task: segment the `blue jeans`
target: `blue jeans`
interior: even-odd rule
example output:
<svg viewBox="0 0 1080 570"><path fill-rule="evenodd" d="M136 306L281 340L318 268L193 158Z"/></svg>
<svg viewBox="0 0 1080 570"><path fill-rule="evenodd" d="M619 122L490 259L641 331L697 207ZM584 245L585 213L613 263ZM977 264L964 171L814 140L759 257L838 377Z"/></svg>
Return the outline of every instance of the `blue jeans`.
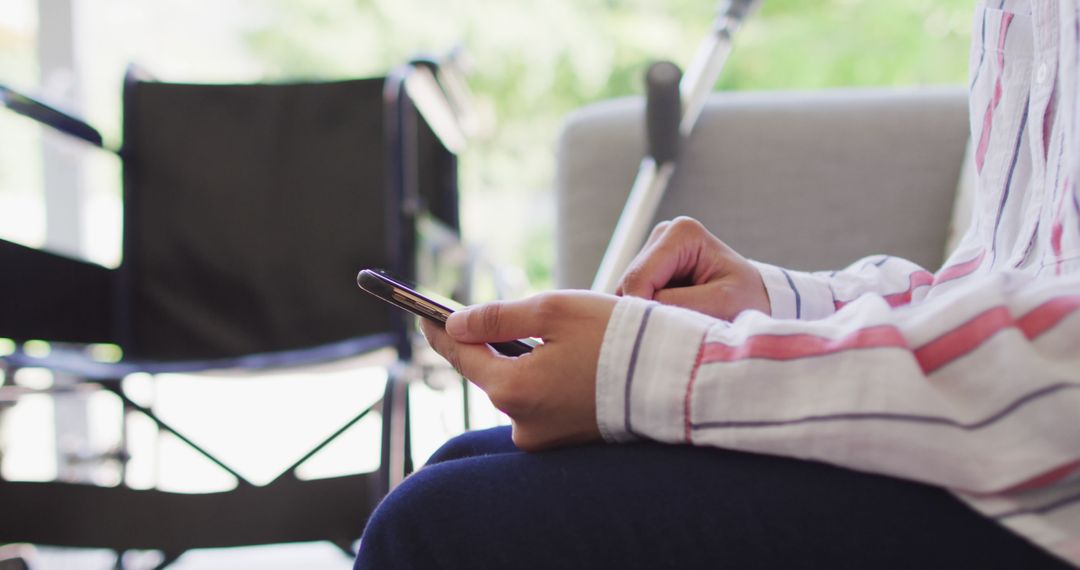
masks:
<svg viewBox="0 0 1080 570"><path fill-rule="evenodd" d="M384 500L368 521L355 569L570 569L631 568L654 569L945 568L1062 569L1071 567L977 514L942 489L886 477L855 472L819 463L706 448L648 443L617 445L599 444L534 453L521 453L511 443L509 427L469 433L451 440Z"/></svg>

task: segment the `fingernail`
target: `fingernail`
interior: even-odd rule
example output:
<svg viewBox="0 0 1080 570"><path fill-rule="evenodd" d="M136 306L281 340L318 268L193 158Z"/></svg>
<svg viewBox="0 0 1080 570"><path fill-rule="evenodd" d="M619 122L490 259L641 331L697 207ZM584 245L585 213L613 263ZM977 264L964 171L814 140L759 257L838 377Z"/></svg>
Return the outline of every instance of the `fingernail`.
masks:
<svg viewBox="0 0 1080 570"><path fill-rule="evenodd" d="M466 314L467 310L459 310L450 315L445 325L445 329L448 334L453 337L459 337L465 334L466 330Z"/></svg>

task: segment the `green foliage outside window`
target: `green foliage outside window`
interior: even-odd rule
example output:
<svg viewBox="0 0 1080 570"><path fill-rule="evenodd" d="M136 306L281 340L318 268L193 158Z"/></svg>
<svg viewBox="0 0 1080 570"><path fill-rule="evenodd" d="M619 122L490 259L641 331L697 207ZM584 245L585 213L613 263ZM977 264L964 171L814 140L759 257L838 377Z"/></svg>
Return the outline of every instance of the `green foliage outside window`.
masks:
<svg viewBox="0 0 1080 570"><path fill-rule="evenodd" d="M705 0L552 0L541 2L466 0L436 3L425 0L322 0L302 2L280 0L270 21L249 35L250 45L273 73L282 76L319 76L378 70L422 51L436 52L461 41L473 60L472 88L493 105L499 126L492 137L478 142L462 162L466 222L501 219L506 227L471 227L474 239L492 246L499 257L524 267L536 288L550 285L552 219L521 218L504 209L513 199L494 200L503 212L484 207L493 193L519 197L522 204L532 203L531 196L550 196L554 143L560 123L568 112L594 101L640 93L643 68L652 60L669 59L685 67L710 26L717 3ZM736 39L735 50L717 88L730 90L827 88L841 86L960 84L966 73L972 1L965 0L767 0Z"/></svg>

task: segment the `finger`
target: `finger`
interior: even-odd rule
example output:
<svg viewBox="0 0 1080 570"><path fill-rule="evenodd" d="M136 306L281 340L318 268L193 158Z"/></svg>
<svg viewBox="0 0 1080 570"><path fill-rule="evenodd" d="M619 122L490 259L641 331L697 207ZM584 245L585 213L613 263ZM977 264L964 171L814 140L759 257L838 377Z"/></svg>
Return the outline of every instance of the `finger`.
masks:
<svg viewBox="0 0 1080 570"><path fill-rule="evenodd" d="M439 334L446 334L443 325L437 324L426 318L419 319L419 327L426 340L431 344L432 337Z"/></svg>
<svg viewBox="0 0 1080 570"><path fill-rule="evenodd" d="M443 327L425 319L420 319L420 328L423 335L431 347L441 355L446 356L445 351L452 348L449 344L453 341L448 336Z"/></svg>
<svg viewBox="0 0 1080 570"><path fill-rule="evenodd" d="M500 355L489 346L484 344L455 343L452 354L454 359L447 358L449 362L461 375L475 384L485 392L489 392L494 385L504 382L516 374L515 369L517 365L514 359Z"/></svg>
<svg viewBox="0 0 1080 570"><path fill-rule="evenodd" d="M670 225L670 221L662 221L654 227L645 243L642 247L640 251L631 262L627 272L622 277L615 291L615 295L620 296L624 296L624 285L629 273L629 269L634 267L635 263L641 255L645 254L656 241L658 241Z"/></svg>
<svg viewBox="0 0 1080 570"><path fill-rule="evenodd" d="M471 306L453 313L448 320L446 326L446 333L459 342L472 343L504 342L532 336L542 336L541 307L543 296L536 296L525 300L509 302L495 302Z"/></svg>
<svg viewBox="0 0 1080 570"><path fill-rule="evenodd" d="M680 267L679 253L678 249L680 245L669 238L669 234L665 233L635 257L623 277L621 287L623 295L652 299L656 291L665 287L676 275Z"/></svg>
<svg viewBox="0 0 1080 570"><path fill-rule="evenodd" d="M504 377L510 377L511 372L506 368L511 362L509 358L501 356L485 344L471 344L458 342L448 335L442 327L432 323L422 323L422 330L429 343L435 351L446 359L450 364L454 368L466 378L486 390L490 383Z"/></svg>
<svg viewBox="0 0 1080 570"><path fill-rule="evenodd" d="M655 226L651 232L642 249L646 249L658 240L667 230L671 223L670 221L662 221Z"/></svg>

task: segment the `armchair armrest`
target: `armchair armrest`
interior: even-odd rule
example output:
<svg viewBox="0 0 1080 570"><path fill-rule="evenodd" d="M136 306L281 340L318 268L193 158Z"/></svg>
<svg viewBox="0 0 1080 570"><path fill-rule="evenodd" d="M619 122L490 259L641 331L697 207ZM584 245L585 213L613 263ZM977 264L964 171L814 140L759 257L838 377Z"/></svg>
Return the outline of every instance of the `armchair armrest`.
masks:
<svg viewBox="0 0 1080 570"><path fill-rule="evenodd" d="M85 343L116 343L117 339L113 327L114 270L90 263L0 240L0 337L22 340L39 339L60 342Z"/></svg>

